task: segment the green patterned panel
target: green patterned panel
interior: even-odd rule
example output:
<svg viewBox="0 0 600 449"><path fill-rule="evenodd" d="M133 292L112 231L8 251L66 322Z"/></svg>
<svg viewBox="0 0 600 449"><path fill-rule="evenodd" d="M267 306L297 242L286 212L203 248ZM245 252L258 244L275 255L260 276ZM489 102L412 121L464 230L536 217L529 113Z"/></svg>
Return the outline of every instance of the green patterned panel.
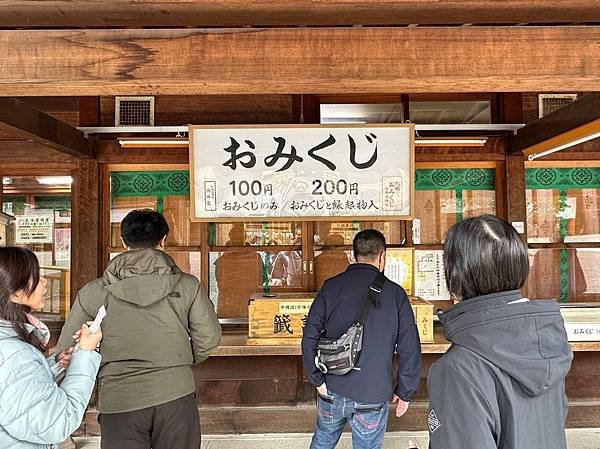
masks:
<svg viewBox="0 0 600 449"><path fill-rule="evenodd" d="M600 168L592 168L579 167L575 168L550 168L526 169L526 189L557 189L561 190L574 189L596 189L600 188Z"/></svg>
<svg viewBox="0 0 600 449"><path fill-rule="evenodd" d="M12 203L12 214L20 215L24 213L26 196L4 194L3 197L3 211L6 212L8 211L7 203Z"/></svg>
<svg viewBox="0 0 600 449"><path fill-rule="evenodd" d="M35 207L38 209L66 210L71 210L71 200L70 196L34 196Z"/></svg>
<svg viewBox="0 0 600 449"><path fill-rule="evenodd" d="M121 197L150 196L156 197L157 201L156 210L161 213L163 212L165 196L185 196L189 195L189 171L134 171L132 172L113 172L111 175L111 194L112 198Z"/></svg>
<svg viewBox="0 0 600 449"><path fill-rule="evenodd" d="M495 169L488 169L473 168L469 169L416 169L415 186L416 190L495 190Z"/></svg>
<svg viewBox="0 0 600 449"><path fill-rule="evenodd" d="M569 302L569 293L568 274L569 270L568 255L568 249L560 249L560 275L561 273L560 282L560 293L559 302L565 303Z"/></svg>
<svg viewBox="0 0 600 449"><path fill-rule="evenodd" d="M463 217L464 217L463 210L463 194L462 190L457 190L456 193L456 221L458 222L462 221Z"/></svg>
<svg viewBox="0 0 600 449"><path fill-rule="evenodd" d="M131 172L115 172L111 173L111 197L151 196L179 195L184 196L189 195L189 172L185 171L135 171Z"/></svg>

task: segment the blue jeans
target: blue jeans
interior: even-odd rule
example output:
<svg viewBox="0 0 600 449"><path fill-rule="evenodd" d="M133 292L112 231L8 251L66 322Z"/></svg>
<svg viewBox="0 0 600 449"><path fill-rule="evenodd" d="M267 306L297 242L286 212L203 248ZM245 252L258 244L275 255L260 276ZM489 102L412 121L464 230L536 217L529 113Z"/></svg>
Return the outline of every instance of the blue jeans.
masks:
<svg viewBox="0 0 600 449"><path fill-rule="evenodd" d="M311 442L310 449L334 449L339 440L346 422L349 422L352 432L353 449L381 449L387 423L388 403L365 404L356 402L348 398L330 392L327 396L318 394L317 405L317 428Z"/></svg>

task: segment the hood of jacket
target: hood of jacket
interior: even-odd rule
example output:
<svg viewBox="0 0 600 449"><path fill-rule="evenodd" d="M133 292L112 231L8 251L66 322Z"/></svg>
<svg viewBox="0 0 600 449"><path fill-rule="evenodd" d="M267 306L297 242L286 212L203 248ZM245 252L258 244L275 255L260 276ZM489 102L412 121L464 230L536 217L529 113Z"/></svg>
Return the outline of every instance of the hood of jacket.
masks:
<svg viewBox="0 0 600 449"><path fill-rule="evenodd" d="M141 249L128 251L119 255L112 260L104 273L103 282L105 288L118 298L141 307L146 307L166 297L172 291L183 275L181 271L170 256L162 251L154 249Z"/></svg>
<svg viewBox="0 0 600 449"><path fill-rule="evenodd" d="M542 394L558 382L562 381L570 369L572 356L559 306L555 300L513 302L522 298L519 290L481 296L463 301L439 315L447 340L454 344L467 348L485 359L519 383L525 392L531 396L537 396Z"/></svg>

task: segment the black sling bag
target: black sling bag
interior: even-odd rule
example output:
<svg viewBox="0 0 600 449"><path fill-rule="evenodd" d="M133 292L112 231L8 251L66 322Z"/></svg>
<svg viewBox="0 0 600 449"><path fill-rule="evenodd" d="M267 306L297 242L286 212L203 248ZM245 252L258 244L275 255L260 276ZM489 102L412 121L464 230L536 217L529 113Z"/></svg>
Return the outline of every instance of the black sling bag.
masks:
<svg viewBox="0 0 600 449"><path fill-rule="evenodd" d="M315 364L318 369L324 373L336 375L343 375L354 369L360 369L356 367L362 348L362 344L364 324L370 312L372 307L378 308L379 304L379 296L386 278L383 272L379 272L376 278L369 286L369 290L362 309L357 316L354 322L341 337L336 339L320 338L318 342L317 354L315 357Z"/></svg>

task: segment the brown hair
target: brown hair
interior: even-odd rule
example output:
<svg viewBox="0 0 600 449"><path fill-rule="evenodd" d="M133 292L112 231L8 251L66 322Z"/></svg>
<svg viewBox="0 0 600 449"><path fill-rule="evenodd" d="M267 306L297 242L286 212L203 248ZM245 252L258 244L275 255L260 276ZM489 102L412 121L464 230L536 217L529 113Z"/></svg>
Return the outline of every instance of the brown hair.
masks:
<svg viewBox="0 0 600 449"><path fill-rule="evenodd" d="M34 253L29 250L17 247L0 247L0 318L11 323L19 339L30 344L43 352L45 348L43 344L35 334L27 331L25 324L30 323L26 315L33 310L28 306L14 303L9 299L12 294L22 291L28 295L33 294L40 281L40 272L38 260Z"/></svg>

